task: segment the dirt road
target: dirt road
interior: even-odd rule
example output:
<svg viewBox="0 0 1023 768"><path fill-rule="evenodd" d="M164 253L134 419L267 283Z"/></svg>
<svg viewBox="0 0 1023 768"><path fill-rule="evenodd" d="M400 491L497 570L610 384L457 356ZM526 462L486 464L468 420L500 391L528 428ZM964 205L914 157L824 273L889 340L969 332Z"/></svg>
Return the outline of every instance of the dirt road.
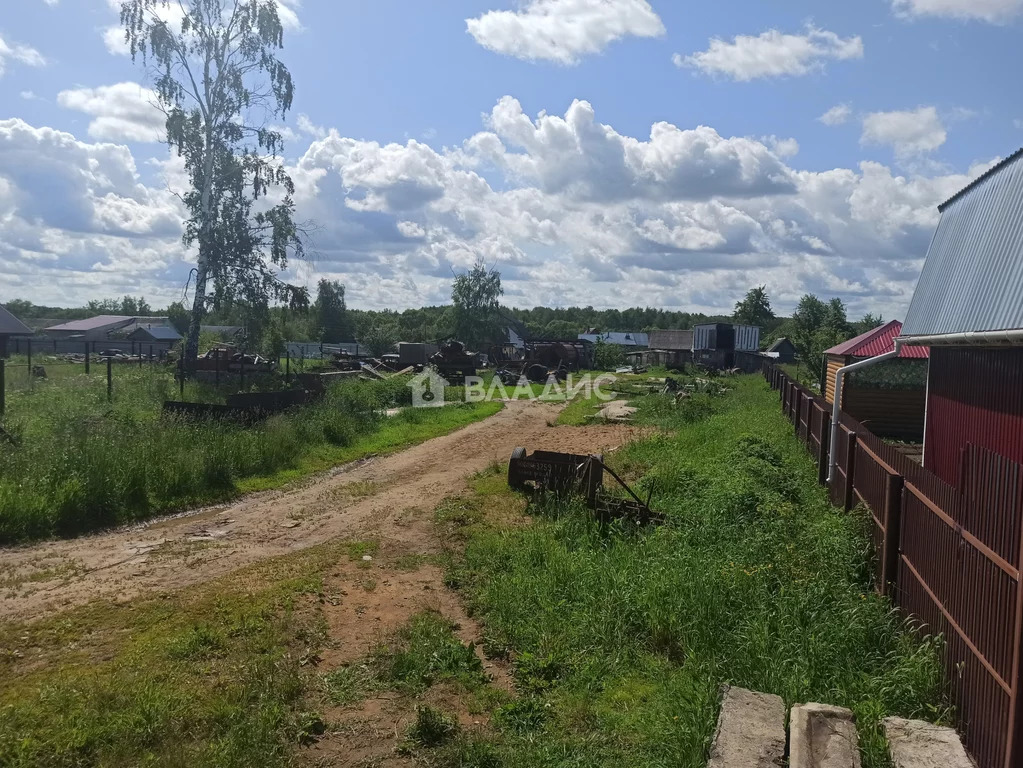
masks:
<svg viewBox="0 0 1023 768"><path fill-rule="evenodd" d="M212 579L258 560L306 548L340 536L347 539L403 538L421 535L404 520L412 509L426 515L445 497L464 488L466 477L496 461L505 461L515 446L586 453L604 450L626 442L636 430L622 425L596 425L584 427L550 427L558 407L539 403L513 402L490 418L396 454L343 467L282 490L250 495L233 503L151 523L72 540L50 542L0 551L0 618L33 618L98 599L125 600L143 593L172 590Z"/></svg>

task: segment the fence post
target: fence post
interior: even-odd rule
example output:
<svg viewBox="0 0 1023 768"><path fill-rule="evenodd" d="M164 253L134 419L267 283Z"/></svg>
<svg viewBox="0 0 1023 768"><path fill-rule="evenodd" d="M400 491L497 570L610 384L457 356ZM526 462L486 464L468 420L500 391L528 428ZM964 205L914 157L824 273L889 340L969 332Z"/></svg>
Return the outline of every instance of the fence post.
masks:
<svg viewBox="0 0 1023 768"><path fill-rule="evenodd" d="M286 351L286 383L290 385L290 351Z"/></svg>
<svg viewBox="0 0 1023 768"><path fill-rule="evenodd" d="M184 361L184 353L179 357L178 366L179 392L179 397L181 401L184 401L185 374Z"/></svg>
<svg viewBox="0 0 1023 768"><path fill-rule="evenodd" d="M26 372L28 377L29 387L30 390L34 390L34 378L32 374L32 340L28 338L27 345L27 365Z"/></svg>
<svg viewBox="0 0 1023 768"><path fill-rule="evenodd" d="M90 350L89 343L85 341L85 373L88 374L90 373Z"/></svg>
<svg viewBox="0 0 1023 768"><path fill-rule="evenodd" d="M0 358L0 417L3 417L5 410L5 393L6 389L5 382L5 365L6 361L2 358Z"/></svg>
<svg viewBox="0 0 1023 768"><path fill-rule="evenodd" d="M112 402L112 358L107 355L106 362L107 392L107 396L108 402Z"/></svg>
<svg viewBox="0 0 1023 768"><path fill-rule="evenodd" d="M794 406L793 410L794 420L794 428L797 439L799 435L800 417L802 406L802 390L794 386Z"/></svg>
<svg viewBox="0 0 1023 768"><path fill-rule="evenodd" d="M825 486L827 481L830 457L830 451L831 414L824 410L822 416L821 425L820 446L818 476L818 481L820 485Z"/></svg>
<svg viewBox="0 0 1023 768"><path fill-rule="evenodd" d="M885 529L883 547L882 582L880 586L881 594L893 596L897 587L897 583L901 522L903 489L904 479L899 475L888 475L886 480L884 517L885 523Z"/></svg>
<svg viewBox="0 0 1023 768"><path fill-rule="evenodd" d="M240 359L239 380L239 391L244 391L245 371L245 351L243 347Z"/></svg>
<svg viewBox="0 0 1023 768"><path fill-rule="evenodd" d="M854 431L847 434L846 465L844 469L846 478L844 491L843 508L847 513L853 508L854 490L855 455L857 442L857 435Z"/></svg>

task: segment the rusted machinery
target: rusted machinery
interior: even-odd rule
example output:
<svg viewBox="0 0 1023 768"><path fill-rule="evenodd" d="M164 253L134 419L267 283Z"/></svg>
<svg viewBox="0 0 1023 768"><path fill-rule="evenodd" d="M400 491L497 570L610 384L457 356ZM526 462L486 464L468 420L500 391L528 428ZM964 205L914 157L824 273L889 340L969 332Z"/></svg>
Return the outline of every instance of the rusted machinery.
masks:
<svg viewBox="0 0 1023 768"><path fill-rule="evenodd" d="M646 503L610 468L604 463L602 455L581 455L537 450L528 455L524 447L516 447L512 453L508 470L509 487L519 490L534 489L539 492L551 492L559 494L579 493L585 497L588 506L594 510L595 516L603 525L614 520L623 520L640 525L664 522L664 515L650 510L648 497ZM625 498L608 492L604 489L603 480L605 471L632 498Z"/></svg>
<svg viewBox="0 0 1023 768"><path fill-rule="evenodd" d="M475 354L467 352L464 343L457 341L449 341L442 345L438 351L430 357L429 361L448 382L453 384L460 383L467 377L476 375L478 358Z"/></svg>
<svg viewBox="0 0 1023 768"><path fill-rule="evenodd" d="M527 343L521 352L510 346L496 346L490 349L490 357L505 384L515 384L521 376L532 382L543 384L552 376L562 382L570 371L577 371L588 365L586 348L582 342L560 341L532 341Z"/></svg>

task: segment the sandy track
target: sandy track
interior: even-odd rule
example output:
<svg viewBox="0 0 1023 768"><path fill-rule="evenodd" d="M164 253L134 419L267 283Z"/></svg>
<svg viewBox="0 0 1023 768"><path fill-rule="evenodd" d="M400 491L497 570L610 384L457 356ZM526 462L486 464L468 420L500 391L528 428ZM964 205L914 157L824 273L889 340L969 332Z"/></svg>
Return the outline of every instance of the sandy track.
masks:
<svg viewBox="0 0 1023 768"><path fill-rule="evenodd" d="M34 618L101 598L120 602L143 593L172 590L212 579L258 560L299 550L336 538L398 538L409 535L404 513L412 508L429 512L446 496L464 489L466 477L496 461L505 461L515 446L586 453L609 449L628 440L636 431L623 425L596 425L584 427L547 426L556 417L557 407L538 403L516 402L490 418L396 454L346 466L283 490L250 495L233 503L128 529L122 529L81 538L0 550L0 618Z"/></svg>

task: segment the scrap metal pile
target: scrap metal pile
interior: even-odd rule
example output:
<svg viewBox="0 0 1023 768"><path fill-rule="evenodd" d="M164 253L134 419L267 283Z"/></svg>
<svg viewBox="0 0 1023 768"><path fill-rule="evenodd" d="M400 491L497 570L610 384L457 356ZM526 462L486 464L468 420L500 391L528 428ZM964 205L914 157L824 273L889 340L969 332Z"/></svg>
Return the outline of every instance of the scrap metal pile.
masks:
<svg viewBox="0 0 1023 768"><path fill-rule="evenodd" d="M529 455L524 448L518 447L513 452L509 462L508 475L509 486L517 490L533 489L540 493L581 494L601 525L620 520L643 526L653 523L664 523L663 514L652 511L649 505L650 494L645 502L609 467L604 463L602 455L582 455L538 450ZM627 493L629 498L606 491L603 484L605 472Z"/></svg>

